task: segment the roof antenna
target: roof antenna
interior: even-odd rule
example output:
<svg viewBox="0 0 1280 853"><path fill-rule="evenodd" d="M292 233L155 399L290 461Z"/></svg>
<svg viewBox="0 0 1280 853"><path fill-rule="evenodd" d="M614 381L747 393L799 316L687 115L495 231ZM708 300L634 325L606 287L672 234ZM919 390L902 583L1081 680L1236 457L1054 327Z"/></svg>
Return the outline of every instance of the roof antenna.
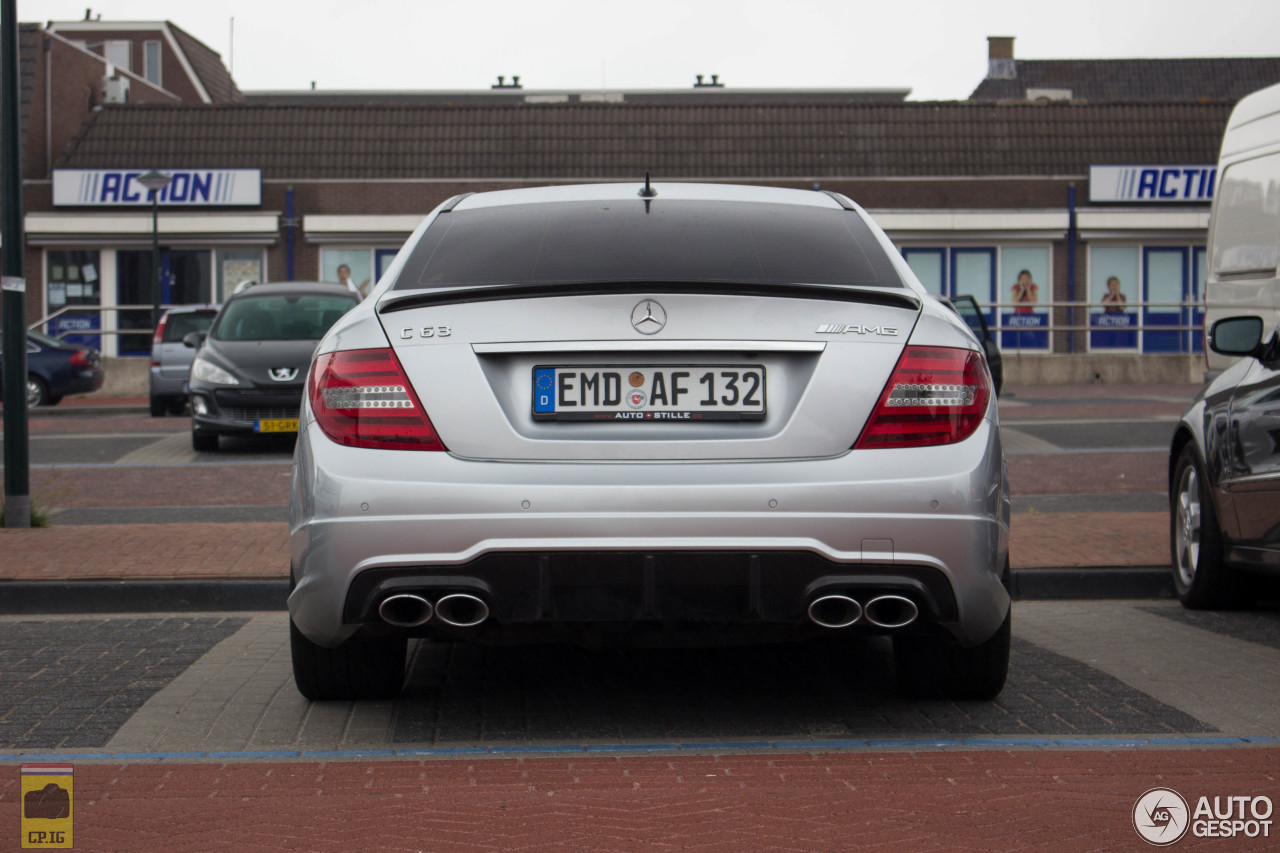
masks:
<svg viewBox="0 0 1280 853"><path fill-rule="evenodd" d="M657 191L651 187L650 180L650 175L649 171L646 171L645 176L645 186L637 193L641 198L652 199L658 195Z"/></svg>

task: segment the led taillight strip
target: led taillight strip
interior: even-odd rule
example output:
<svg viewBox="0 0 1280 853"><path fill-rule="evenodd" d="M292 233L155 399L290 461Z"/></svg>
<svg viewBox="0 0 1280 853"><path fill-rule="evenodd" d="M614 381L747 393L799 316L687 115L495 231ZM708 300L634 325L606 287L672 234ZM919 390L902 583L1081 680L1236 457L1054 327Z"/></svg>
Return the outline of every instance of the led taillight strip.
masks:
<svg viewBox="0 0 1280 853"><path fill-rule="evenodd" d="M347 446L386 449L421 450L445 450L393 351L389 348L328 352L318 357L312 371L309 398L318 425L331 440Z"/></svg>
<svg viewBox="0 0 1280 853"><path fill-rule="evenodd" d="M941 445L962 441L972 435L985 415L992 388L988 372L980 354L970 350L935 347L907 346L856 444L855 449L910 447Z"/></svg>

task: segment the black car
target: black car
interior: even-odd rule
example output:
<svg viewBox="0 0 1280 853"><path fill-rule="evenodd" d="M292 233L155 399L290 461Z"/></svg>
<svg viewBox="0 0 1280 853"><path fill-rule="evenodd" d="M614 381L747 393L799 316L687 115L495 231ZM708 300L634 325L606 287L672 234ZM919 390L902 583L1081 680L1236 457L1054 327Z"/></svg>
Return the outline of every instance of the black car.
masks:
<svg viewBox="0 0 1280 853"><path fill-rule="evenodd" d="M99 352L92 347L64 342L30 330L27 334L27 370L26 395L28 407L55 405L66 395L93 392L102 387L104 375ZM3 355L0 353L0 368L3 364Z"/></svg>
<svg viewBox="0 0 1280 853"><path fill-rule="evenodd" d="M358 296L341 285L293 282L259 285L232 296L221 308L205 339L196 331L184 337L185 345L198 348L190 370L189 389L192 417L192 447L199 452L217 450L219 434L253 434L296 433L305 379L315 345L330 327L358 302Z"/></svg>
<svg viewBox="0 0 1280 853"><path fill-rule="evenodd" d="M1239 359L1201 391L1181 419L1172 442L1169 460L1170 534L1174 588L1184 606L1195 609L1221 607L1249 603L1249 574L1280 575L1280 329L1267 327L1258 316L1235 316L1212 323L1207 340L1210 351Z"/></svg>

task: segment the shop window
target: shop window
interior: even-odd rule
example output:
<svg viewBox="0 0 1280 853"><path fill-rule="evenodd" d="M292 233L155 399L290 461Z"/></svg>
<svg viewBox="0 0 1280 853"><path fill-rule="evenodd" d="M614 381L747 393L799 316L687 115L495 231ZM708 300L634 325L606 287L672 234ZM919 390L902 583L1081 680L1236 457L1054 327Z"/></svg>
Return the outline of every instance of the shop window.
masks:
<svg viewBox="0 0 1280 853"><path fill-rule="evenodd" d="M321 281L345 284L357 291L363 296L368 294L374 283L372 270L373 252L372 248L342 249L323 248L321 252Z"/></svg>
<svg viewBox="0 0 1280 853"><path fill-rule="evenodd" d="M1188 287L1188 253L1185 247L1161 247L1143 249L1144 277L1143 339L1142 348L1145 353L1173 353L1185 351L1186 333L1179 327L1186 326L1190 316L1184 308ZM1167 331L1159 327L1170 327Z"/></svg>
<svg viewBox="0 0 1280 853"><path fill-rule="evenodd" d="M1137 326L1138 315L1129 301L1139 296L1139 248L1135 246L1091 246L1089 256L1089 285L1090 349L1137 350L1139 345Z"/></svg>
<svg viewBox="0 0 1280 853"><path fill-rule="evenodd" d="M47 333L56 338L101 349L101 336L91 332L101 329L101 314L97 309L101 304L100 260L97 250L51 250L47 252L46 281L46 315L56 315L47 323ZM74 310L80 306L91 310Z"/></svg>
<svg viewBox="0 0 1280 853"><path fill-rule="evenodd" d="M1190 300L1192 307L1190 312L1192 329L1186 333L1189 352L1204 353L1204 337L1203 330L1205 319L1205 305L1204 298L1207 275L1207 251L1202 245L1192 248L1193 258L1193 271L1192 288Z"/></svg>
<svg viewBox="0 0 1280 853"><path fill-rule="evenodd" d="M919 248L907 248L902 250L904 258L918 279L928 292L938 296L947 295L945 277L945 249Z"/></svg>
<svg viewBox="0 0 1280 853"><path fill-rule="evenodd" d="M216 272L215 301L223 301L234 293L237 287L246 282L261 283L265 282L263 251L259 249L222 249L216 251Z"/></svg>
<svg viewBox="0 0 1280 853"><path fill-rule="evenodd" d="M1052 301L1049 272L1050 260L1049 248L1041 247L1007 247L1000 250L1001 290L999 302L1006 303L1000 310L1001 339L1000 344L1002 350L1029 350L1048 351L1050 346L1049 336L1050 318L1049 307L1043 303Z"/></svg>
<svg viewBox="0 0 1280 853"><path fill-rule="evenodd" d="M951 249L951 274L953 295L972 295L983 308L986 321L990 327L996 326L996 313L993 304L996 300L996 250L991 248Z"/></svg>

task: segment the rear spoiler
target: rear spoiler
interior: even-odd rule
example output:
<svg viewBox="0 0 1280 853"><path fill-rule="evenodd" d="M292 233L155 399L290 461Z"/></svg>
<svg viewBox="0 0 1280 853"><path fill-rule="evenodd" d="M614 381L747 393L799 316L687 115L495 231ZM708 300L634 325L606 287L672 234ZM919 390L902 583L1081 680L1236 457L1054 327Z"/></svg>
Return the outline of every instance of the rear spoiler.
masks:
<svg viewBox="0 0 1280 853"><path fill-rule="evenodd" d="M425 307L503 300L616 294L620 293L669 294L697 294L821 300L879 305L917 311L921 309L921 302L913 293L904 290L828 285L713 282L671 282L653 283L626 281L625 282L528 284L439 289L384 298L377 307L379 315Z"/></svg>

